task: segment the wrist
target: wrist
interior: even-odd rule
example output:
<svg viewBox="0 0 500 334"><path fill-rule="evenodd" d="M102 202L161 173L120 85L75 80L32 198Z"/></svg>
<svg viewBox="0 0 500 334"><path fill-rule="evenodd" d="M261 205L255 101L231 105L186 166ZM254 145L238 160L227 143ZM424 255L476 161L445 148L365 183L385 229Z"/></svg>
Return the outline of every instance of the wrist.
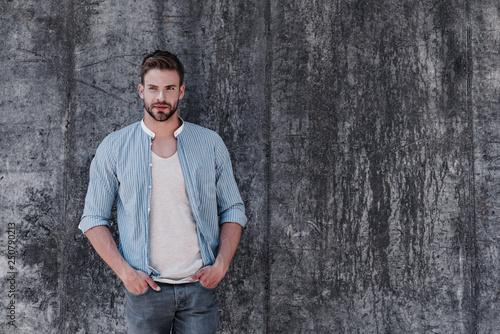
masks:
<svg viewBox="0 0 500 334"><path fill-rule="evenodd" d="M217 269L221 271L225 274L229 269L229 263L225 263L227 262L220 256L218 256L213 266Z"/></svg>
<svg viewBox="0 0 500 334"><path fill-rule="evenodd" d="M122 264L116 271L117 276L123 281L126 281L128 277L129 277L134 274L135 270L135 269L130 266L127 262L123 263Z"/></svg>

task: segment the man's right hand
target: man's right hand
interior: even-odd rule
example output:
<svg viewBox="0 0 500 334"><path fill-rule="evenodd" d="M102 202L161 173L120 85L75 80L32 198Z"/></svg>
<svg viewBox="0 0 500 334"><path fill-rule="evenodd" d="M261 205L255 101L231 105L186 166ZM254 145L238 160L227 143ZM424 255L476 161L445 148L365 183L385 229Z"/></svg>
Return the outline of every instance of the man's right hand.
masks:
<svg viewBox="0 0 500 334"><path fill-rule="evenodd" d="M126 289L133 294L141 294L146 292L149 286L156 291L160 291L162 289L158 285L152 278L142 271L131 268L122 279Z"/></svg>
<svg viewBox="0 0 500 334"><path fill-rule="evenodd" d="M88 238L97 252L103 259L120 278L128 291L134 294L140 294L146 292L150 285L155 291L160 291L160 287L145 273L130 266L119 252L115 242L107 226L102 225L91 228L84 233Z"/></svg>

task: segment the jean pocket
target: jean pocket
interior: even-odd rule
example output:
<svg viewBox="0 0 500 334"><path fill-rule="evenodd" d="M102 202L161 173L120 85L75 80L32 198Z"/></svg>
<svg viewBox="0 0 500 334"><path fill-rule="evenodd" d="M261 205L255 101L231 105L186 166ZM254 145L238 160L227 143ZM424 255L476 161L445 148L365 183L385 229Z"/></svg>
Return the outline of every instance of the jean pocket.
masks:
<svg viewBox="0 0 500 334"><path fill-rule="evenodd" d="M125 288L126 293L130 296L133 297L139 297L147 294L150 290L151 289L149 285L148 286L148 287L146 291L142 293L136 294L132 293Z"/></svg>
<svg viewBox="0 0 500 334"><path fill-rule="evenodd" d="M197 281L196 284L200 286L203 289L209 291L214 291L217 289L215 288L208 288L203 285L200 281Z"/></svg>

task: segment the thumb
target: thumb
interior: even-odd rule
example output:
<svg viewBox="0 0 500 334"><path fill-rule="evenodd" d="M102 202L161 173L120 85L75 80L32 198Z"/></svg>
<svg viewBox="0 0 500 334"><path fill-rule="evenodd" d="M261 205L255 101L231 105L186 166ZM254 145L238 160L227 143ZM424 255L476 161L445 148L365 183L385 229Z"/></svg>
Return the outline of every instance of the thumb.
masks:
<svg viewBox="0 0 500 334"><path fill-rule="evenodd" d="M148 276L146 279L146 280L150 287L156 291L160 291L161 289L159 285L150 277Z"/></svg>
<svg viewBox="0 0 500 334"><path fill-rule="evenodd" d="M204 269L203 268L199 270L195 273L195 274L191 276L190 281L191 282L197 281L203 274L204 273Z"/></svg>

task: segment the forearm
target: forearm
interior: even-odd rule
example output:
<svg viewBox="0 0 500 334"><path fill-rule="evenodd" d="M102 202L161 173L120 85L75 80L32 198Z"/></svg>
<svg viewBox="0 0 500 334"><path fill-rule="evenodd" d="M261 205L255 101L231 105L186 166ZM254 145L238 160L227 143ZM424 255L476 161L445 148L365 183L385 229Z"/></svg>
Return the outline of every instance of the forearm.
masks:
<svg viewBox="0 0 500 334"><path fill-rule="evenodd" d="M132 269L133 269L126 261L120 253L112 236L107 226L101 225L92 228L85 232L85 234L98 254L108 265L122 280L126 273Z"/></svg>
<svg viewBox="0 0 500 334"><path fill-rule="evenodd" d="M116 274L117 274L124 284L126 289L131 292L136 294L146 292L148 285L159 292L160 287L145 273L130 266L119 252L115 242L107 226L97 226L86 231L85 233L96 251L100 256Z"/></svg>
<svg viewBox="0 0 500 334"><path fill-rule="evenodd" d="M220 233L218 254L216 259L215 264L223 267L224 273L228 271L231 262L233 258L240 240L241 236L242 229L241 225L237 223L229 222L222 224Z"/></svg>
<svg viewBox="0 0 500 334"><path fill-rule="evenodd" d="M216 288L227 272L240 240L242 228L240 224L236 223L228 222L222 225L219 240L219 249L217 257L214 264L210 266L203 267L191 277L190 281L193 282L199 280L202 285L208 288Z"/></svg>

